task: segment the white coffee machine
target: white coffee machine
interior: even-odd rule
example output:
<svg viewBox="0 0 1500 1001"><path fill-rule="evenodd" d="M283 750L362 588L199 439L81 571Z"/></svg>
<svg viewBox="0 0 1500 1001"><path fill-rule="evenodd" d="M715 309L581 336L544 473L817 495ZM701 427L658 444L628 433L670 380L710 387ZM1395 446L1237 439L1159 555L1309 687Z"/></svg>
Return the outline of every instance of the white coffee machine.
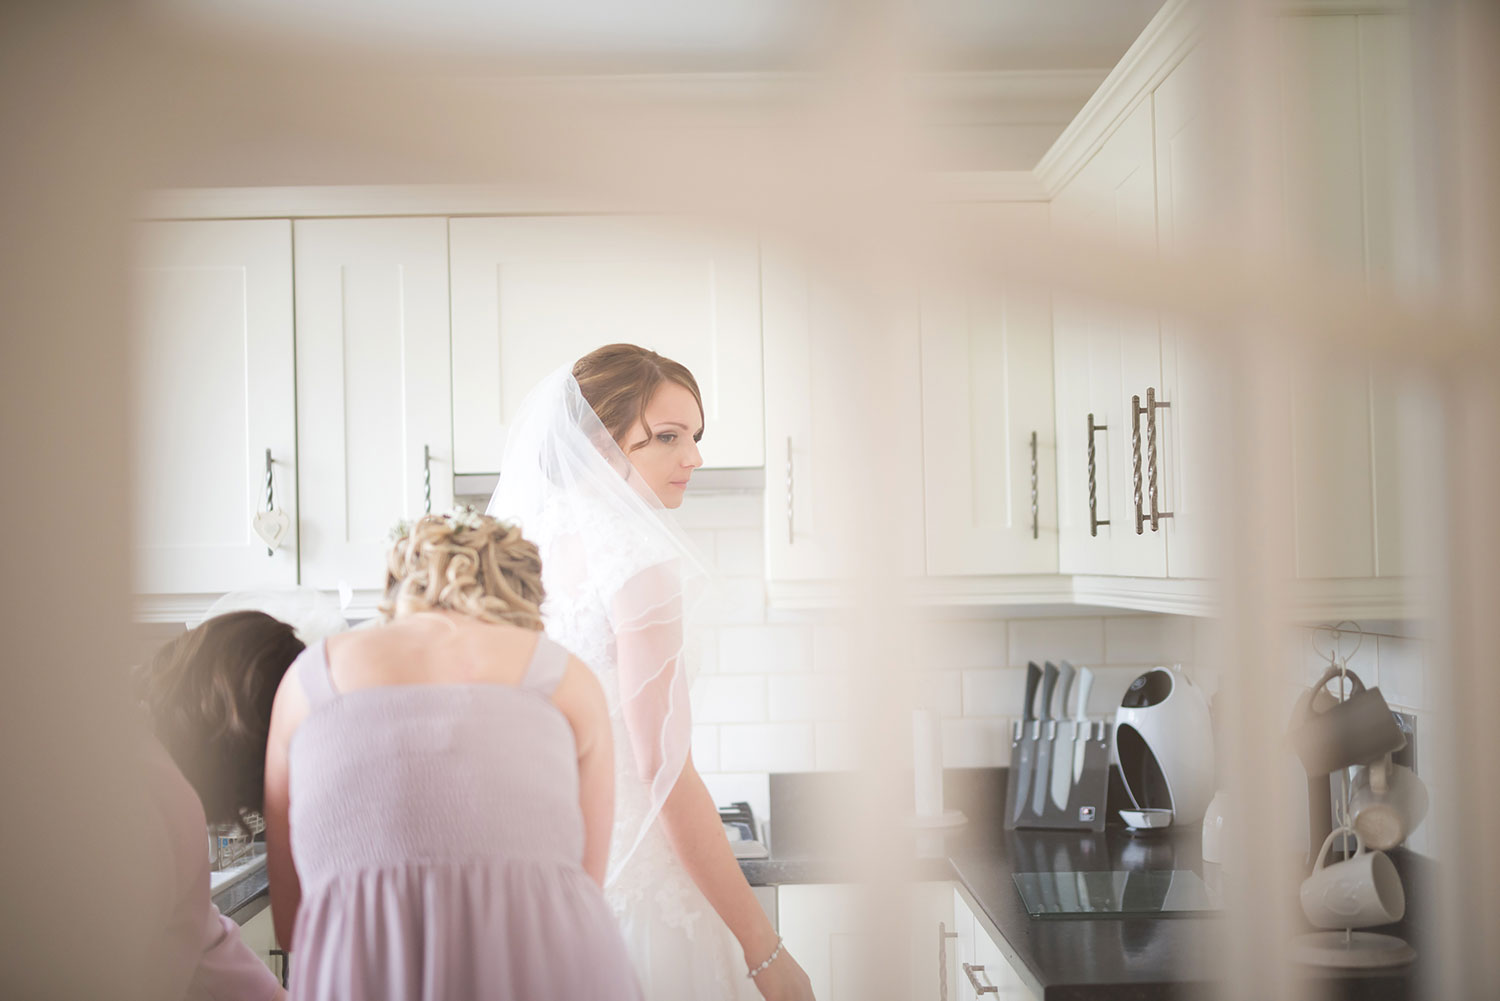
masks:
<svg viewBox="0 0 1500 1001"><path fill-rule="evenodd" d="M1124 784L1134 809L1119 811L1128 826L1139 829L1199 823L1213 795L1215 776L1214 746L1208 702L1201 689L1183 674L1179 665L1173 668L1155 667L1134 679L1118 706L1113 734L1114 750Z"/></svg>

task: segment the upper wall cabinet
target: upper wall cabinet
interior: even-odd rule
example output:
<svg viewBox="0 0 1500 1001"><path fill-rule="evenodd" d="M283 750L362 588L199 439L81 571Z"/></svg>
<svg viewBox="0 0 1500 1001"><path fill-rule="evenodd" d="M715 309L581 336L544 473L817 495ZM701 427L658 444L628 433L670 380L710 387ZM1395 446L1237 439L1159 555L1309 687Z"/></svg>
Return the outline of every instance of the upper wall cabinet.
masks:
<svg viewBox="0 0 1500 1001"><path fill-rule="evenodd" d="M1002 285L989 294L930 288L923 293L921 309L921 380L927 571L929 575L1056 574L1057 548L1051 318L1047 293L1021 285ZM1046 234L1049 210L1042 202L966 206L962 211L982 217L985 225L1007 233L1007 238L1040 244Z"/></svg>
<svg viewBox="0 0 1500 1001"><path fill-rule="evenodd" d="M546 374L605 344L631 341L687 365L701 386L705 411L704 460L707 467L754 467L764 465L759 256L755 242L688 228L685 223L635 217L512 217L453 219L450 224L452 319L452 369L455 472L492 474L500 469L507 427L529 390Z"/></svg>
<svg viewBox="0 0 1500 1001"><path fill-rule="evenodd" d="M298 429L301 458L301 582L318 588L335 589L341 582L358 589L383 588L390 531L397 521L451 508L453 479L448 318L447 220L440 218L304 220L295 222Z"/></svg>
<svg viewBox="0 0 1500 1001"><path fill-rule="evenodd" d="M1399 13L1355 16L1285 18L1281 24L1284 155L1284 232L1288 249L1333 270L1390 286L1411 278L1416 244L1410 108L1411 79L1405 55L1408 19ZM1402 575L1400 443L1401 400L1410 388L1373 371L1365 359L1347 354L1336 357L1295 356L1289 369L1297 575L1304 578L1362 578Z"/></svg>
<svg viewBox="0 0 1500 1001"><path fill-rule="evenodd" d="M1159 320L1156 311L1060 294L1053 303L1059 479L1059 562L1062 573L1166 576L1165 514L1169 514L1162 490L1161 428L1170 417L1162 395ZM1061 240L1089 247L1131 247L1153 253L1156 239L1156 185L1151 101L1141 101L1053 201L1052 222Z"/></svg>
<svg viewBox="0 0 1500 1001"><path fill-rule="evenodd" d="M799 584L847 579L862 555L872 551L870 540L854 537L852 511L869 510L874 491L898 527L885 532L879 548L885 571L913 579L923 574L921 389L916 374L920 363L915 305L875 319L861 309L855 294L815 275L797 256L768 249L764 259L766 494L767 576L771 600L795 604L811 594L815 602L828 593L824 590L800 591ZM895 379L876 396L862 379L888 376Z"/></svg>
<svg viewBox="0 0 1500 1001"><path fill-rule="evenodd" d="M297 467L293 371L292 231L288 220L166 222L145 224L140 229L135 280L138 305L135 372L135 484L136 590L147 594L220 592L240 588L279 587L297 584ZM257 514L266 508L269 490L271 506L286 514L279 548L270 551L252 528Z"/></svg>

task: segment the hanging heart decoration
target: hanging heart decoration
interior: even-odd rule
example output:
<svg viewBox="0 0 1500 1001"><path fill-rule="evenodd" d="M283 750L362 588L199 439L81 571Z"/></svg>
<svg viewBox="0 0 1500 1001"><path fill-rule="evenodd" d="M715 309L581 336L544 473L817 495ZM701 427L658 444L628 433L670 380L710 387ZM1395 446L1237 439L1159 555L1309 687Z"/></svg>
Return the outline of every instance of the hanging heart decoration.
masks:
<svg viewBox="0 0 1500 1001"><path fill-rule="evenodd" d="M257 511L253 520L253 529L270 550L274 550L280 547L288 536L290 529L290 519L287 513L279 508Z"/></svg>

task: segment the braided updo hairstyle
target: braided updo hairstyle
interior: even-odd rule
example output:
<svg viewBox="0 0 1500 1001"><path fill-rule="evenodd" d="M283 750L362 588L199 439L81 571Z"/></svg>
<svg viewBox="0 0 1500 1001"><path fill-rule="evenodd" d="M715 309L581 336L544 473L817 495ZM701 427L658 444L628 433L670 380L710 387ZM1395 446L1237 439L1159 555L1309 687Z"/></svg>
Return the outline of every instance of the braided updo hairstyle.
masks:
<svg viewBox="0 0 1500 1001"><path fill-rule="evenodd" d="M538 547L523 537L517 527L485 515L467 514L460 516L427 515L414 524L408 534L394 542L389 558L386 600L380 608L387 620L422 611L446 609L493 623L505 623L536 631L543 629L540 608L544 595Z"/></svg>

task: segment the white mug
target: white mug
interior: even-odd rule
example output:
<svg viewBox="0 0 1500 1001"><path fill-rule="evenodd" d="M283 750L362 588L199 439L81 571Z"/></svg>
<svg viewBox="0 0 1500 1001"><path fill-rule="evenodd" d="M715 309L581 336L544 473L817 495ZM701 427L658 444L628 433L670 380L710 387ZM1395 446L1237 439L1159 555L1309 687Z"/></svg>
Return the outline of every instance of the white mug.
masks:
<svg viewBox="0 0 1500 1001"><path fill-rule="evenodd" d="M1356 830L1342 827L1332 831L1324 842L1312 874L1301 884L1300 899L1304 913L1314 926L1325 929L1351 929L1387 924L1401 920L1405 911L1404 890L1394 865L1383 852L1368 850ZM1356 853L1348 859L1325 865L1326 856L1335 838L1346 833L1353 833L1357 846Z"/></svg>
<svg viewBox="0 0 1500 1001"><path fill-rule="evenodd" d="M1422 822L1428 810L1429 799L1426 787L1411 769L1393 764L1387 756L1359 770L1354 777L1350 806L1353 828L1371 848L1384 850L1396 847Z"/></svg>

